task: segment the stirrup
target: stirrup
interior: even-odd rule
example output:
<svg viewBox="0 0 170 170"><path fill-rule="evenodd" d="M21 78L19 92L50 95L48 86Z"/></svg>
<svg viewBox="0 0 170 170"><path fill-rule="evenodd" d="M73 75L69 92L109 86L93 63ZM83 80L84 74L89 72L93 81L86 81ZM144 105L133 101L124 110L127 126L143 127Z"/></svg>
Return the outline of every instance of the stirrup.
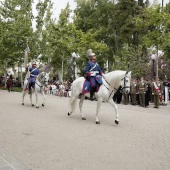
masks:
<svg viewBox="0 0 170 170"><path fill-rule="evenodd" d="M92 97L89 98L90 101L94 101L94 98Z"/></svg>

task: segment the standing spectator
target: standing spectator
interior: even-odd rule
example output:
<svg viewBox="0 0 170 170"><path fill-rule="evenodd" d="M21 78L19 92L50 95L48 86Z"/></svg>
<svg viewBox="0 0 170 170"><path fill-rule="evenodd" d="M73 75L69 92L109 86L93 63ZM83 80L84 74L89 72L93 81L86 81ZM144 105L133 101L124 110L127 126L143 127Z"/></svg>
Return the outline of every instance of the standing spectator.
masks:
<svg viewBox="0 0 170 170"><path fill-rule="evenodd" d="M129 102L129 96L128 91L125 90L122 92L123 96L123 101L126 106Z"/></svg>
<svg viewBox="0 0 170 170"><path fill-rule="evenodd" d="M138 86L139 90L138 89L139 93L140 106L145 107L145 99L146 87L146 83L143 77L141 77L141 81L139 83L139 88Z"/></svg>
<svg viewBox="0 0 170 170"><path fill-rule="evenodd" d="M168 86L169 88L168 87L169 90L169 102L170 100L170 81Z"/></svg>
<svg viewBox="0 0 170 170"><path fill-rule="evenodd" d="M146 80L146 87L145 100L145 107L148 107L149 105L150 98L151 86L149 80Z"/></svg>
<svg viewBox="0 0 170 170"><path fill-rule="evenodd" d="M162 86L161 82L160 82L158 77L157 77L155 82L153 82L152 89L152 90L154 97L154 108L159 108L159 104L160 98L159 98L162 94L163 87Z"/></svg>
<svg viewBox="0 0 170 170"><path fill-rule="evenodd" d="M56 94L56 85L54 84L52 84L52 91L55 96Z"/></svg>
<svg viewBox="0 0 170 170"><path fill-rule="evenodd" d="M130 86L130 93L131 95L132 105L136 105L136 100L137 88L137 84L136 79L133 79Z"/></svg>
<svg viewBox="0 0 170 170"><path fill-rule="evenodd" d="M153 103L154 101L154 96L152 90L152 88L154 80L153 78L152 81L150 83L151 88L150 91L151 89L150 94L150 102Z"/></svg>
<svg viewBox="0 0 170 170"><path fill-rule="evenodd" d="M136 79L137 85L137 91L136 96L137 104L140 105L139 94L139 86L140 80L138 79Z"/></svg>
<svg viewBox="0 0 170 170"><path fill-rule="evenodd" d="M57 80L56 85L56 96L60 95L59 94L59 82Z"/></svg>
<svg viewBox="0 0 170 170"><path fill-rule="evenodd" d="M169 91L168 93L169 89L168 91L169 83L166 77L165 78L165 79L163 83L163 87L164 97L164 104L167 105L168 101L168 95Z"/></svg>
<svg viewBox="0 0 170 170"><path fill-rule="evenodd" d="M52 85L50 85L50 95L54 94L53 93L52 89Z"/></svg>
<svg viewBox="0 0 170 170"><path fill-rule="evenodd" d="M64 91L64 96L67 97L68 97L68 82L66 80L63 84L65 88Z"/></svg>
<svg viewBox="0 0 170 170"><path fill-rule="evenodd" d="M61 98L63 96L65 87L64 87L63 83L60 83L59 88L59 94Z"/></svg>

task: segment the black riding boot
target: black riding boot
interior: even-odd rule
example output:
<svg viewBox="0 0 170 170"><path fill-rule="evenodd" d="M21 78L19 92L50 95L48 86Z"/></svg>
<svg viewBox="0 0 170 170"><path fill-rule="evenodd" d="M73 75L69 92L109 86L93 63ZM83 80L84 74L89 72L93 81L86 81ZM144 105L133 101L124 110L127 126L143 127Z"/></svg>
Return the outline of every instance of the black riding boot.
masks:
<svg viewBox="0 0 170 170"><path fill-rule="evenodd" d="M28 94L31 94L31 89L32 83L29 83L29 89Z"/></svg>
<svg viewBox="0 0 170 170"><path fill-rule="evenodd" d="M91 87L90 92L90 100L93 101L94 100L93 96L95 91L95 87Z"/></svg>

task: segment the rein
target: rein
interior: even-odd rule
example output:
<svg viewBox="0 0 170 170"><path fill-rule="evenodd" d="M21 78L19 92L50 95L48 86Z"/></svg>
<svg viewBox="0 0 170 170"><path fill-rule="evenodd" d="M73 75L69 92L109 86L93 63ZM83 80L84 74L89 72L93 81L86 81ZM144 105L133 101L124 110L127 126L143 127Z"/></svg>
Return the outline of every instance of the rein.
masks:
<svg viewBox="0 0 170 170"><path fill-rule="evenodd" d="M35 83L41 88L45 85L40 85L36 82ZM46 77L45 76L44 74L42 78ZM48 82L46 81L42 82L45 84L45 82ZM39 82L42 84L40 81ZM38 77L37 76L37 78L38 78Z"/></svg>
<svg viewBox="0 0 170 170"><path fill-rule="evenodd" d="M112 93L116 90L116 91L119 90L111 86L111 84L107 81L103 75L102 76L103 78L108 85L113 89L110 94L108 99L107 100L111 97ZM104 84L103 84L106 88L109 92L111 90Z"/></svg>
<svg viewBox="0 0 170 170"><path fill-rule="evenodd" d="M126 86L126 81L127 83L126 76L128 72L126 72L125 75L121 80L124 80L124 85L120 90L121 92L123 89L130 88L130 86ZM108 100L110 98L113 92L119 90L115 88L111 86L111 84L107 81L103 75L102 76L103 78L108 85L113 89L110 94ZM109 92L111 90L104 84L103 84L106 88Z"/></svg>

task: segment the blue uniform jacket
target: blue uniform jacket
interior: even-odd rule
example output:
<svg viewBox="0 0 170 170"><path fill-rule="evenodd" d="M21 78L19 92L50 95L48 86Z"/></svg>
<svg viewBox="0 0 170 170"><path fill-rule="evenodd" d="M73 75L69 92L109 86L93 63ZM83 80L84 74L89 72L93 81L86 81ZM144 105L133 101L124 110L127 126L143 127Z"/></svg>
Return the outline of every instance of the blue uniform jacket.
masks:
<svg viewBox="0 0 170 170"><path fill-rule="evenodd" d="M100 66L99 67L98 63L89 61L86 65L84 70L85 76L85 78L89 81L90 81L92 86L96 86L96 83L101 84L102 84L102 79L100 75L102 75L102 72ZM88 74L86 73L90 72L94 72L92 71L96 72L97 70L98 74L97 72L95 76L88 76Z"/></svg>
<svg viewBox="0 0 170 170"><path fill-rule="evenodd" d="M38 77L39 71L37 68L29 68L30 76L30 82L35 82L36 80L37 75Z"/></svg>
<svg viewBox="0 0 170 170"><path fill-rule="evenodd" d="M100 66L98 65L98 63L89 61L86 65L84 70L84 73L87 74L91 70L91 71L98 71L99 73L96 74L96 75L101 75L102 73ZM95 66L95 64L97 64L95 68L93 68ZM93 68L93 69L92 68ZM91 69L92 69L92 70Z"/></svg>

